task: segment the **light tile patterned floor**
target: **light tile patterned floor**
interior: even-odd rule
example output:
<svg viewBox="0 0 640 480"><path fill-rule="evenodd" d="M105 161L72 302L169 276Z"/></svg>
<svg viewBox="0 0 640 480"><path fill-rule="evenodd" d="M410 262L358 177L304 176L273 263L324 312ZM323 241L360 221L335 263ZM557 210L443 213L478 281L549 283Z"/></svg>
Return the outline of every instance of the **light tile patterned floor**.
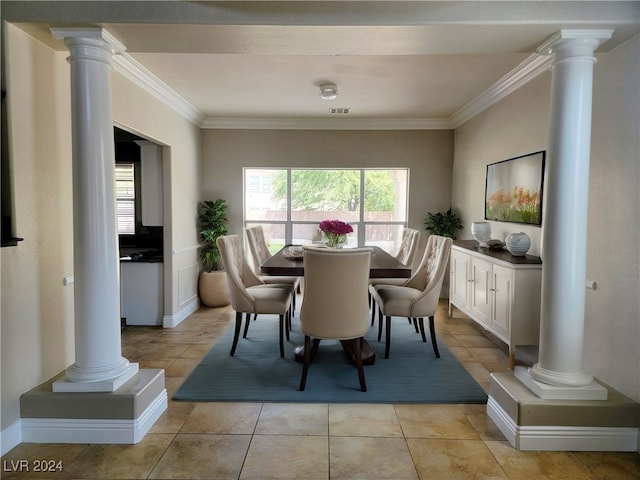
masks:
<svg viewBox="0 0 640 480"><path fill-rule="evenodd" d="M557 452L522 452L513 449L487 417L484 405L391 405L192 403L170 402L168 410L138 445L89 445L21 444L3 457L2 478L131 479L216 479L265 480L310 479L353 480L416 479L427 480L488 479L535 480L640 480L640 455L631 453ZM130 327L123 332L123 355L143 368L164 368L170 397L232 321L233 312L229 307L217 309L203 308L173 329ZM488 389L489 371L507 370L507 357L500 343L486 335L458 310L449 319L444 302L436 317L438 336L484 388ZM44 476L29 472L12 471L10 461L53 459L62 461L63 471Z"/></svg>

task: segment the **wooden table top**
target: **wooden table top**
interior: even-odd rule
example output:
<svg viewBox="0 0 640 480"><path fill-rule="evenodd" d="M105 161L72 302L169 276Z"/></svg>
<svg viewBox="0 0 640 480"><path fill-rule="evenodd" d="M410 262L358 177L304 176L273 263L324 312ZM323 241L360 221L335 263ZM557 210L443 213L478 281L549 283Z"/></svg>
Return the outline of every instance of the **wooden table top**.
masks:
<svg viewBox="0 0 640 480"><path fill-rule="evenodd" d="M372 246L373 251L371 261L370 274L370 278L409 278L411 275L411 268L401 263L394 257L379 247ZM291 259L284 256L283 252L289 246L285 246L260 266L261 274L267 275L286 276L304 276L304 261L301 259Z"/></svg>

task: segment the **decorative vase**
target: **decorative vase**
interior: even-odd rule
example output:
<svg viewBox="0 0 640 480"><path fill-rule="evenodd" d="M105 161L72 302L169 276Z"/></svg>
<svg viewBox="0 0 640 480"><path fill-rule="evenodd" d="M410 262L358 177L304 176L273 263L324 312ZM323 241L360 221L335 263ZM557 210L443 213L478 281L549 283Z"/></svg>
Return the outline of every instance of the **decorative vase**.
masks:
<svg viewBox="0 0 640 480"><path fill-rule="evenodd" d="M525 232L519 232L510 234L506 239L506 247L509 252L514 256L524 256L528 251L531 245L531 239Z"/></svg>
<svg viewBox="0 0 640 480"><path fill-rule="evenodd" d="M327 233L326 236L327 238L326 245L331 248L336 248L341 249L346 241L346 235L336 235Z"/></svg>
<svg viewBox="0 0 640 480"><path fill-rule="evenodd" d="M471 232L474 238L479 242L480 246L487 246L487 241L491 239L491 227L489 222L473 222L471 226Z"/></svg>

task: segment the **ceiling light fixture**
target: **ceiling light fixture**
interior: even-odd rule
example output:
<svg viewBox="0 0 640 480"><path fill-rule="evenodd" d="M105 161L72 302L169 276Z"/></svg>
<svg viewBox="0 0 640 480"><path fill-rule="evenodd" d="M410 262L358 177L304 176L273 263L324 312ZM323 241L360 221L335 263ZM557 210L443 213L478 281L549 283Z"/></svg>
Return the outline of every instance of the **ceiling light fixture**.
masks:
<svg viewBox="0 0 640 480"><path fill-rule="evenodd" d="M324 100L332 100L336 98L338 93L338 87L334 84L323 84L319 86L320 90L320 97Z"/></svg>

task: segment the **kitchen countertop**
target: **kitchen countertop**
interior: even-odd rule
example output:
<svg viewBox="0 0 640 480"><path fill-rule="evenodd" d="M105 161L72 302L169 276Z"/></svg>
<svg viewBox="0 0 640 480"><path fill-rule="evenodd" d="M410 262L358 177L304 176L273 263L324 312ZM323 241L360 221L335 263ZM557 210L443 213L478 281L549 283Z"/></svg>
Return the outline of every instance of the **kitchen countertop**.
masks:
<svg viewBox="0 0 640 480"><path fill-rule="evenodd" d="M163 253L161 249L138 248L132 247L120 248L120 262L131 262L154 263L159 263L163 262Z"/></svg>

